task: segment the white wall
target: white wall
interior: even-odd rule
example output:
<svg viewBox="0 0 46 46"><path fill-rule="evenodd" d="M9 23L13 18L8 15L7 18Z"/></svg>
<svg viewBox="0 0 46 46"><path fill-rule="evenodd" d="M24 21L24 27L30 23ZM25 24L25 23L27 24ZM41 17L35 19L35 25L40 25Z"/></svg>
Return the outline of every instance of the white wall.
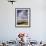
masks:
<svg viewBox="0 0 46 46"><path fill-rule="evenodd" d="M35 40L39 41L42 40L46 40L46 8L45 4L46 6L46 1L44 0L17 0L17 2L12 5L11 3L6 0L0 0L0 40L15 40L19 32L24 32L30 34L32 39ZM15 25L15 8L31 8L31 27L29 28L16 28Z"/></svg>

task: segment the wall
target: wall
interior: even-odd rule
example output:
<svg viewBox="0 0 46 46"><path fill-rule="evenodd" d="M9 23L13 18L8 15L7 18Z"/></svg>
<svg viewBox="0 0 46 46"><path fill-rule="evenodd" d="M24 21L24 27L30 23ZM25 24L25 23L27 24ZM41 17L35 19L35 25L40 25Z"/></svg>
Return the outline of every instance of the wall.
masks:
<svg viewBox="0 0 46 46"><path fill-rule="evenodd" d="M5 41L8 40L15 40L19 32L24 32L29 34L30 36L31 34L30 38L31 36L31 39L39 41L42 40L44 40L42 41L46 40L46 35L45 37L46 33L46 20L45 22L46 18L46 5L45 7L46 3L45 4L46 1L44 0L17 0L17 2L12 5L11 3L6 0L0 0L0 41L5 40ZM29 28L16 28L15 25L15 8L31 8L31 27Z"/></svg>

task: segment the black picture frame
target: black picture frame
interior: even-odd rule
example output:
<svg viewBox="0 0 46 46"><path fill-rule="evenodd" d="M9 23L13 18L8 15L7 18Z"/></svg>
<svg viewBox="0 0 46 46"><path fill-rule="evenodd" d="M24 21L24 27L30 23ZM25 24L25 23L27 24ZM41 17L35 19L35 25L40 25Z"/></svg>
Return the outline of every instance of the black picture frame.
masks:
<svg viewBox="0 0 46 46"><path fill-rule="evenodd" d="M15 27L25 27L23 28L27 27L31 27L31 9L29 8L15 8ZM20 18L21 18L21 19L20 20ZM23 18L23 19L22 20L22 18ZM25 20L25 18L26 18L26 19Z"/></svg>

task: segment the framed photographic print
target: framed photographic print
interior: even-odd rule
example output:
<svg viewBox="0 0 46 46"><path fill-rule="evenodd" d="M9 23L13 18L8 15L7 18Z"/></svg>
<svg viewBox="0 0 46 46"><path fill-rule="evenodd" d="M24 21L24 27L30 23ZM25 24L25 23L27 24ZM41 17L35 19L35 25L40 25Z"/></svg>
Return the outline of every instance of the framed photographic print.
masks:
<svg viewBox="0 0 46 46"><path fill-rule="evenodd" d="M15 26L18 27L30 27L31 25L30 24L30 20L31 12L30 8L15 8Z"/></svg>

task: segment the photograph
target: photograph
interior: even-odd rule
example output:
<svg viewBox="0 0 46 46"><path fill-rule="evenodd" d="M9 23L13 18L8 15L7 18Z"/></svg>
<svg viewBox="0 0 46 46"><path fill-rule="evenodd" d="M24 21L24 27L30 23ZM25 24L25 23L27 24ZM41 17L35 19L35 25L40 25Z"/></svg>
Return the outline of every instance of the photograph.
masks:
<svg viewBox="0 0 46 46"><path fill-rule="evenodd" d="M16 8L15 11L15 26L18 27L30 27L30 8Z"/></svg>

